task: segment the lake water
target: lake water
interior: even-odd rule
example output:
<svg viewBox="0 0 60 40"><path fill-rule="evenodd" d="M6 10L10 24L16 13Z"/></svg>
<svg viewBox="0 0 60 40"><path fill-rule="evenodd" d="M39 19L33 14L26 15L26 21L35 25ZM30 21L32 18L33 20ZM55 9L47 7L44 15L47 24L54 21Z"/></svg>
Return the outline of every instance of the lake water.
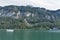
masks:
<svg viewBox="0 0 60 40"><path fill-rule="evenodd" d="M45 31L39 30L32 30L28 29L22 30L23 29L17 30L15 30L11 29L13 30L8 29L6 30L5 28L4 30L0 30L0 40L60 40L60 30L54 30L48 31L50 30Z"/></svg>

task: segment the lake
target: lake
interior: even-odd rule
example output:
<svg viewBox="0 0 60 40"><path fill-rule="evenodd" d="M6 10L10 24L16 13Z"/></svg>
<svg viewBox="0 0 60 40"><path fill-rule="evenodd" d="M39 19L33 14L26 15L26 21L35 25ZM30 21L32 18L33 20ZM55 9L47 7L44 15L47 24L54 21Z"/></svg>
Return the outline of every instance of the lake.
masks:
<svg viewBox="0 0 60 40"><path fill-rule="evenodd" d="M41 30L37 30L25 29L19 29L21 30L17 29L15 30L11 29L13 30L9 29L5 29L3 30L4 29L0 30L0 40L60 40L60 30L46 30L48 31Z"/></svg>

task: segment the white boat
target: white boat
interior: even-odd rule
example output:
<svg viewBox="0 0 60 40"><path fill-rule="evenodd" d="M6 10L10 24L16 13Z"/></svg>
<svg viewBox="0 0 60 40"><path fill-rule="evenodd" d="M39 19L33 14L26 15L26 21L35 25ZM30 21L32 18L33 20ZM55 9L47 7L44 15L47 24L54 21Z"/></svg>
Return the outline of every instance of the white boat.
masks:
<svg viewBox="0 0 60 40"><path fill-rule="evenodd" d="M8 29L5 31L10 32L14 32L14 29Z"/></svg>

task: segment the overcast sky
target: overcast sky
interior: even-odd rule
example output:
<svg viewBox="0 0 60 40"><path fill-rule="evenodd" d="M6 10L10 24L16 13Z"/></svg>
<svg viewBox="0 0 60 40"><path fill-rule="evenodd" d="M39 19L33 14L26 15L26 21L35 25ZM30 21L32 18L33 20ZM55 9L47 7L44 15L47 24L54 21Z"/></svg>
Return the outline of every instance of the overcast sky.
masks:
<svg viewBox="0 0 60 40"><path fill-rule="evenodd" d="M60 0L0 0L0 6L13 5L19 5L17 6L26 5L30 5L34 6L41 7L52 10L60 9Z"/></svg>

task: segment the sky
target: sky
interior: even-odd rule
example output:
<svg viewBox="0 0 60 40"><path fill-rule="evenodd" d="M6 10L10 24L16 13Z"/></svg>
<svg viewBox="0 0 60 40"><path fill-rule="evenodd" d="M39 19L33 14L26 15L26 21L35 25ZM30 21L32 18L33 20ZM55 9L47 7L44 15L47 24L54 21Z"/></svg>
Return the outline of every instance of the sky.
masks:
<svg viewBox="0 0 60 40"><path fill-rule="evenodd" d="M55 10L60 9L60 0L0 0L0 6L4 6L11 5L16 5L20 6L24 5L22 6L31 5L36 7L40 7L45 8L51 10Z"/></svg>

